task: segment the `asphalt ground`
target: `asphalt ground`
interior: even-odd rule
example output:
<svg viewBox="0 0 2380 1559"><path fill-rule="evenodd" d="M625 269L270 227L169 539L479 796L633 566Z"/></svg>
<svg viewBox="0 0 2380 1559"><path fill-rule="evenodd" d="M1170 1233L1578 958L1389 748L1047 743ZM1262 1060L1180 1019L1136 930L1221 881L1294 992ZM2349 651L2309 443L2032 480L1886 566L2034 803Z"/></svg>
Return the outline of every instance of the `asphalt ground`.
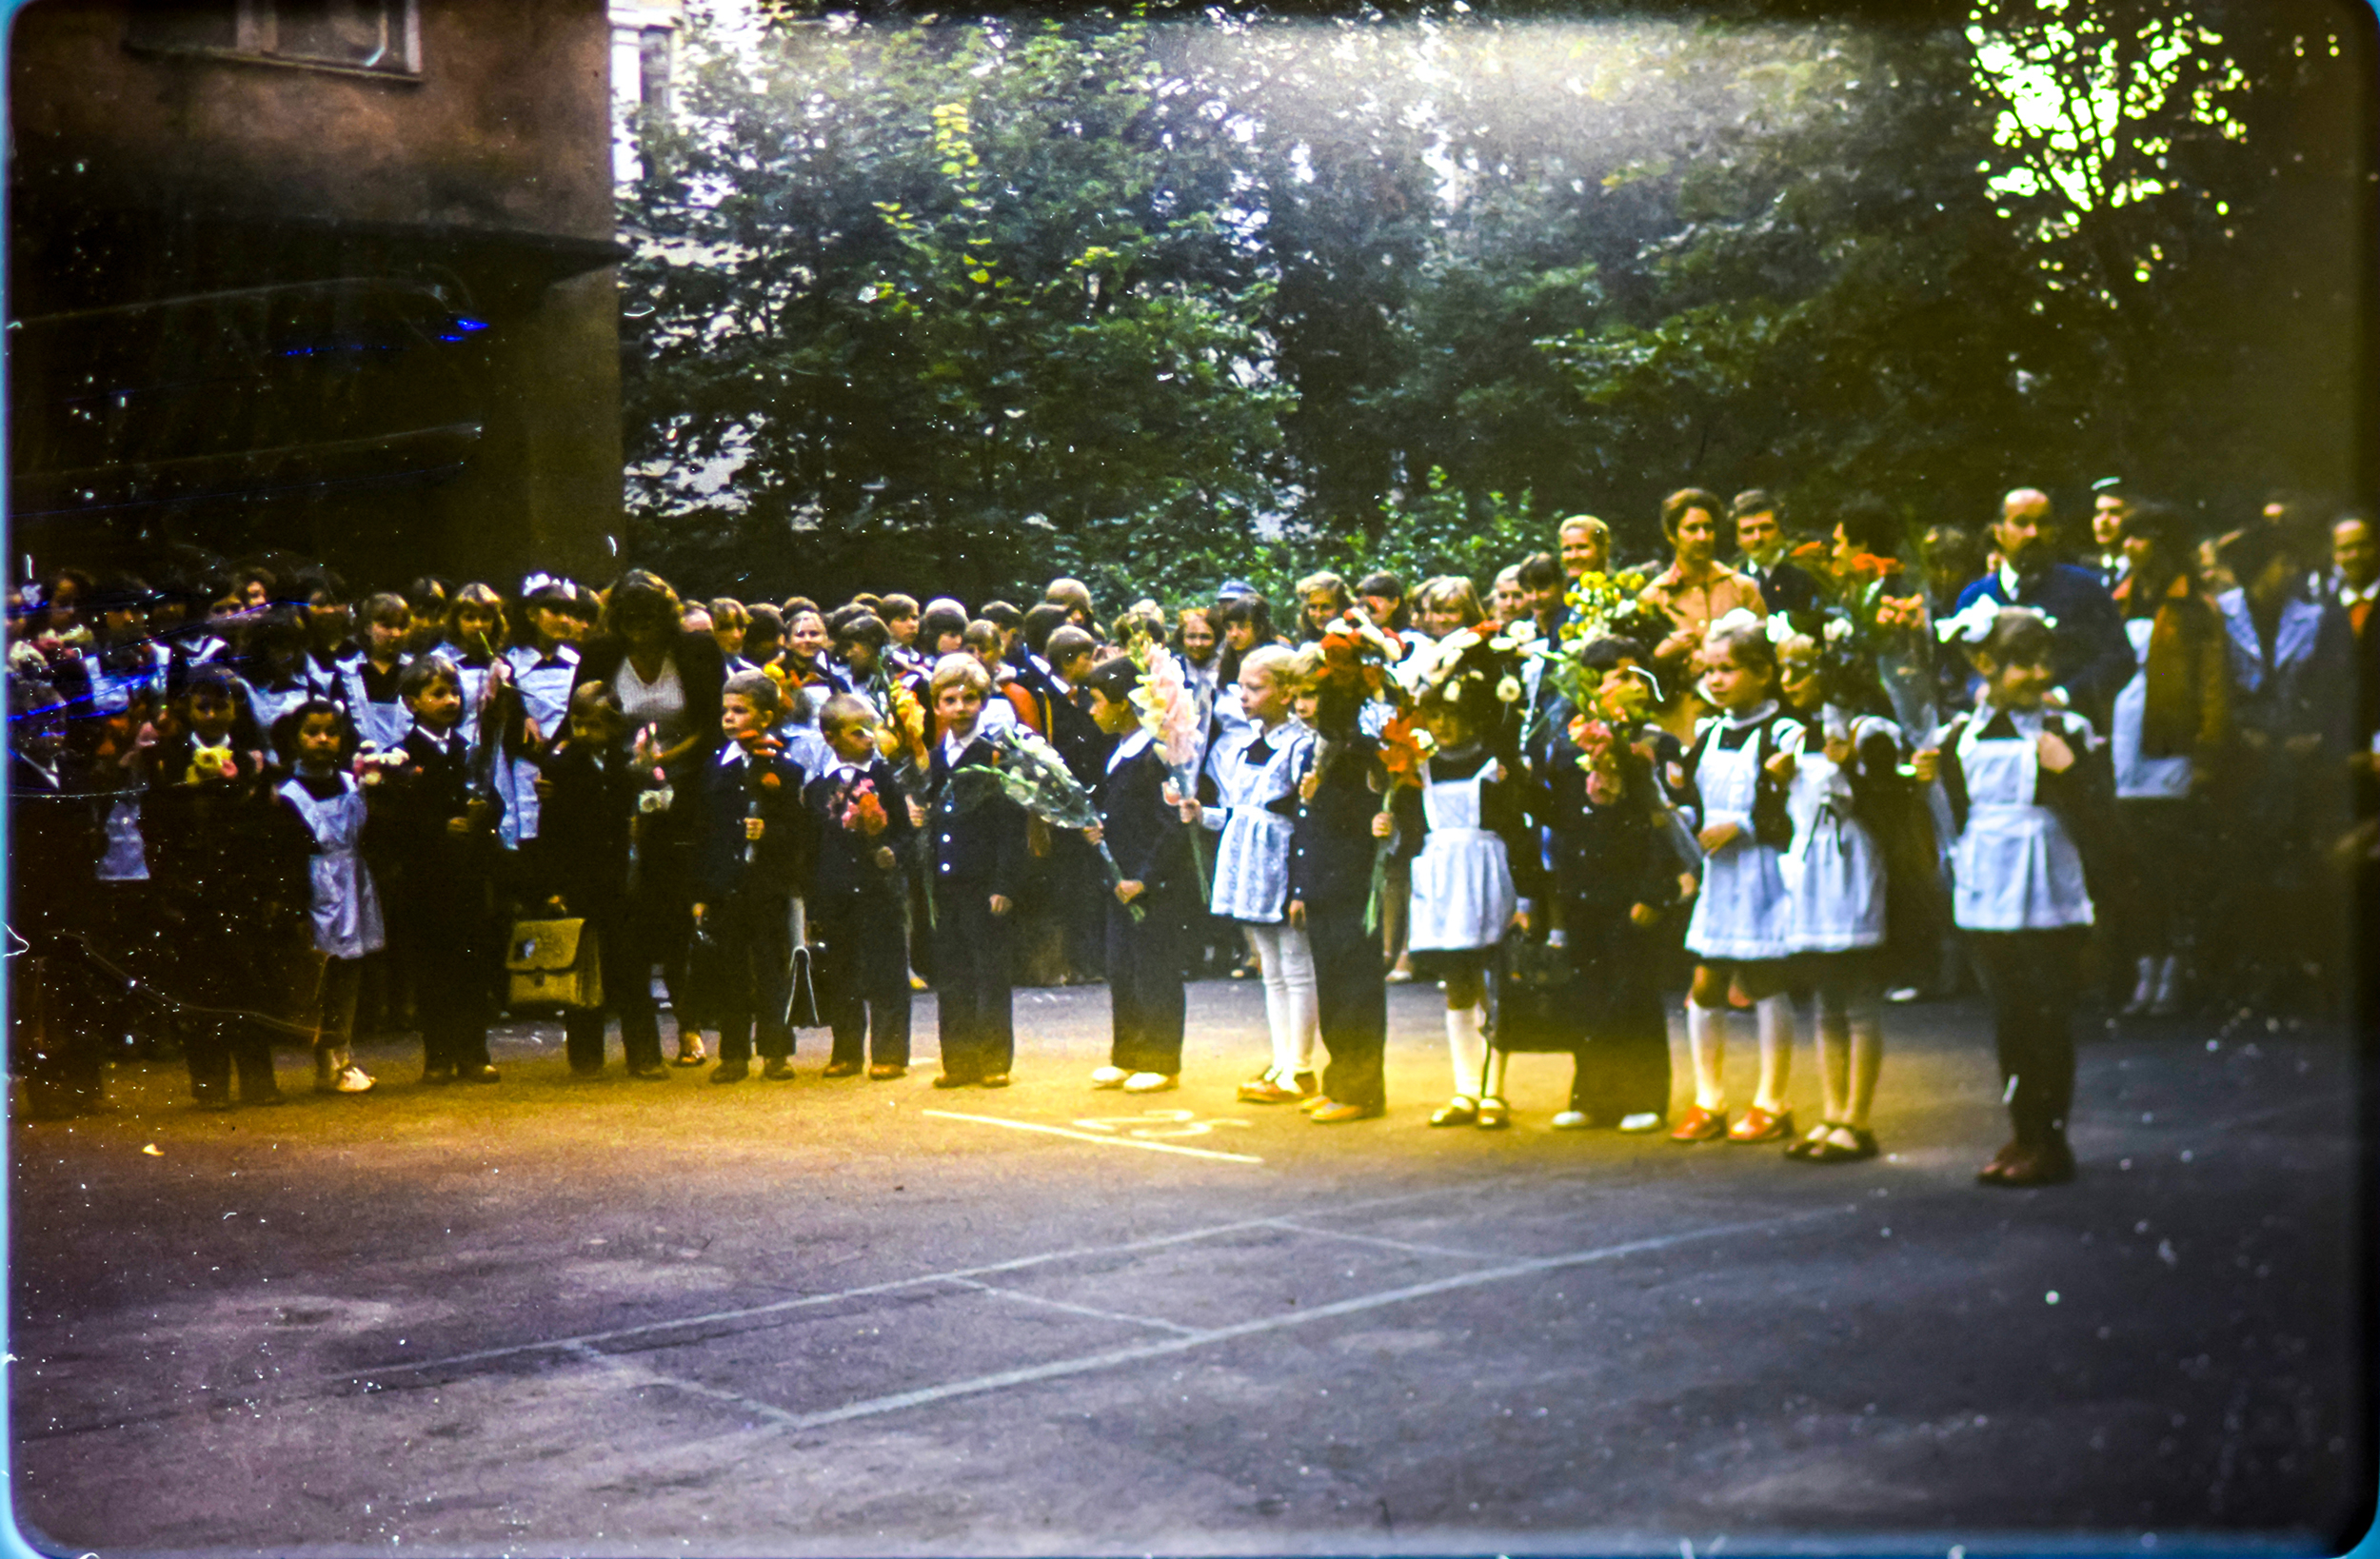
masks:
<svg viewBox="0 0 2380 1559"><path fill-rule="evenodd" d="M766 1554L1262 1552L2313 1550L2358 1534L2371 1496L2356 1060L2337 1036L2174 1023L2095 1033L2081 1056L2074 1186L2019 1193L1978 1189L1972 1173L2005 1135L1982 1009L1971 1001L1890 1009L1877 1161L1808 1169L1767 1150L1549 1130L1568 1088L1567 1057L1516 1057L1510 1131L1427 1128L1449 1081L1437 993L1393 989L1389 1116L1330 1129L1233 1096L1262 1054L1259 992L1217 981L1196 985L1182 1089L1138 1098L1086 1088L1106 1039L1104 990L1019 991L1016 1086L935 1092L930 1058L898 1082L823 1080L823 1034L805 1031L793 1082L572 1079L552 1024L504 1030L495 1088L423 1087L417 1045L367 1046L375 1093L206 1115L172 1065L116 1066L111 1115L11 1131L11 1482L20 1529L39 1546L72 1552ZM1742 1017L1729 1072L1745 1097L1755 1046ZM1809 1119L1817 1085L1805 1038L1793 1097Z"/></svg>

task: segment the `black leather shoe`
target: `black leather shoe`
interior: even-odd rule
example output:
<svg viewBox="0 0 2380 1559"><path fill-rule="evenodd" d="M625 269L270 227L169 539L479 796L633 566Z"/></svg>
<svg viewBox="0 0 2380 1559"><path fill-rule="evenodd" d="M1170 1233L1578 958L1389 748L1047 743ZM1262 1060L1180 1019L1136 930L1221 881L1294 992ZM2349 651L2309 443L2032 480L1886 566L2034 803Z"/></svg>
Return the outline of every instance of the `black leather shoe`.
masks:
<svg viewBox="0 0 2380 1559"><path fill-rule="evenodd" d="M665 1067L657 1062L649 1062L628 1068L628 1076L636 1080L650 1081L669 1081L669 1073Z"/></svg>
<svg viewBox="0 0 2380 1559"><path fill-rule="evenodd" d="M744 1061L722 1062L711 1074L710 1081L715 1084L731 1084L745 1080L749 1075L749 1064Z"/></svg>
<svg viewBox="0 0 2380 1559"><path fill-rule="evenodd" d="M789 1059L782 1058L771 1058L764 1063L762 1076L768 1080L787 1080L794 1077L795 1071Z"/></svg>
<svg viewBox="0 0 2380 1559"><path fill-rule="evenodd" d="M822 1076L829 1079L859 1076L863 1069L860 1062L844 1060L832 1062L823 1069Z"/></svg>
<svg viewBox="0 0 2380 1559"><path fill-rule="evenodd" d="M932 1079L932 1086L937 1089L956 1089L973 1085L978 1079L945 1072L939 1075Z"/></svg>

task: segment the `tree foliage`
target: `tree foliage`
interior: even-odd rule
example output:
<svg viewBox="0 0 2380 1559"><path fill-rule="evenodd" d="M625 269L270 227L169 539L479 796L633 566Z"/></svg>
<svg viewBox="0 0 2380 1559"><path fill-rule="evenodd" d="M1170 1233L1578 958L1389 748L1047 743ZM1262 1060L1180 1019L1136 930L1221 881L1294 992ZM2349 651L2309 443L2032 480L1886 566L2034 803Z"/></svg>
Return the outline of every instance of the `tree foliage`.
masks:
<svg viewBox="0 0 2380 1559"><path fill-rule="evenodd" d="M1884 493L1914 522L1980 516L1997 488L2122 472L2183 499L2229 504L2265 483L2350 481L2356 233L2339 200L2366 171L2351 148L2368 40L2313 0L1978 0L1929 26L1730 15L1679 22L1432 9L1297 21L1196 16L861 21L783 4L744 22L695 12L669 122L638 127L639 177L625 189L633 546L703 587L936 586L979 599L1074 571L1103 590L1194 595L1233 575L1274 588L1312 566L1482 573L1543 543L1555 514L1602 512L1633 552L1650 552L1656 498L1675 485L1771 486L1810 520L1854 491ZM2310 224L2334 247L2304 252Z"/></svg>

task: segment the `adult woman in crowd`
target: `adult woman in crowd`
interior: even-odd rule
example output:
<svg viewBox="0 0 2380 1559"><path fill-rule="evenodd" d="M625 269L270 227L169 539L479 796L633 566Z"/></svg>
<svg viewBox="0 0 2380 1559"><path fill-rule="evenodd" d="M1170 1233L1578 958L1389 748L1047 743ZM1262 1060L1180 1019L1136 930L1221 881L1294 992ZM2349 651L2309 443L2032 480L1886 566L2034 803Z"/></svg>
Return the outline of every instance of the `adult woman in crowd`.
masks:
<svg viewBox="0 0 2380 1559"><path fill-rule="evenodd" d="M692 797L701 768L721 740L721 713L725 661L711 632L683 628L681 602L668 584L650 571L630 570L608 591L598 634L582 646L576 683L607 683L616 697L625 728L635 735L636 765L659 771L673 797ZM679 1065L693 1065L704 1058L694 1017L685 1008L687 946L691 929L689 869L692 844L683 807L643 814L637 842L638 873L625 922L637 953L625 962L639 970L661 964L681 1029Z"/></svg>
<svg viewBox="0 0 2380 1559"><path fill-rule="evenodd" d="M1654 647L1654 669L1668 696L1658 723L1682 738L1691 735L1705 705L1694 691L1697 671L1696 662L1710 624L1737 608L1764 617L1767 609L1755 582L1717 560L1722 516L1727 507L1715 493L1689 487L1673 493L1660 505L1661 526L1675 552L1673 564L1642 589L1640 603L1667 618L1672 631Z"/></svg>
<svg viewBox="0 0 2380 1559"><path fill-rule="evenodd" d="M2181 515L2161 503L2131 506L2118 523L2126 571L2112 592L2139 669L2113 701L2112 735L2117 812L2128 860L2115 928L2137 976L2126 1014L2170 1015L2179 1010L2189 953L2197 944L2197 917L2207 892L2208 797L2230 730L2227 639L2222 621L2199 580L2192 536Z"/></svg>

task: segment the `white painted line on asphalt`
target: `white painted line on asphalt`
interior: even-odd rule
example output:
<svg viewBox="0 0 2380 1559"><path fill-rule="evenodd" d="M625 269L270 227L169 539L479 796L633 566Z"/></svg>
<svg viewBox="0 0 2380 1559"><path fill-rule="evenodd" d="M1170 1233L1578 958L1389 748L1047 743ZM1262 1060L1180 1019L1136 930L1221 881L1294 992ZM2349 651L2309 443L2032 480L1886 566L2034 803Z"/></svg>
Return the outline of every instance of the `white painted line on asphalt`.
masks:
<svg viewBox="0 0 2380 1559"><path fill-rule="evenodd" d="M1374 1245L1413 1253L1474 1261L1501 1262L1509 1258L1497 1253L1476 1252L1409 1242L1387 1237L1327 1228L1318 1228L1278 1218L1266 1220L1267 1226L1300 1234Z"/></svg>
<svg viewBox="0 0 2380 1559"><path fill-rule="evenodd" d="M1055 1309L1084 1316L1166 1331L1184 1335L1200 1335L1200 1330L1158 1318L1103 1310L961 1278L947 1281L985 1294Z"/></svg>
<svg viewBox="0 0 2380 1559"><path fill-rule="evenodd" d="M925 1109L922 1115L941 1118L968 1121L1054 1135L1103 1146L1130 1148L1242 1163L1259 1164L1264 1161L1259 1156L1188 1147L1133 1137L1104 1135L1009 1118Z"/></svg>
<svg viewBox="0 0 2380 1559"><path fill-rule="evenodd" d="M561 1337L506 1345L422 1360L403 1360L322 1378L333 1382L369 1381L386 1376L457 1367L543 1352L566 1352L581 1346L624 1340L775 1315L936 1284L1018 1271L1056 1261L1132 1253L1270 1227L1273 1219L1253 1218L1104 1246L1066 1248L961 1269L897 1279L833 1292ZM1438 1198L1480 1190L1474 1182L1338 1204L1331 1211L1338 1214Z"/></svg>
<svg viewBox="0 0 2380 1559"><path fill-rule="evenodd" d="M1457 1274L1280 1314L1194 1332L1188 1335L949 1382L799 1415L791 1427L808 1430L1017 1386L1081 1374L1184 1352L1191 1350L1517 1277L1527 1276L1718 1237L1772 1231L1793 1224L1860 1210L1857 1205L1786 1215L1779 1218L1695 1230Z"/></svg>
<svg viewBox="0 0 2380 1559"><path fill-rule="evenodd" d="M788 1427L798 1427L799 1415L780 1407L655 1370L647 1364L603 1352L584 1343L568 1346L565 1351L618 1377L625 1385L659 1387L723 1402L765 1421Z"/></svg>

